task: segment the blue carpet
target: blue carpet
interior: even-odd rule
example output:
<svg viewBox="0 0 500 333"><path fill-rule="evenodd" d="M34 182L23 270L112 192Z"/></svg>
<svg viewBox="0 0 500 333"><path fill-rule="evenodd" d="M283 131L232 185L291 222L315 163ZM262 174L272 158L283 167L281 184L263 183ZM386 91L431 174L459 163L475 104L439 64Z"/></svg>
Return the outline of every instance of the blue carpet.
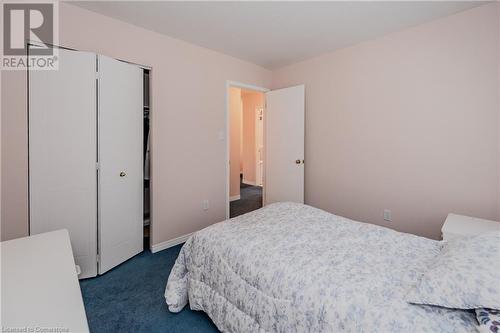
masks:
<svg viewBox="0 0 500 333"><path fill-rule="evenodd" d="M181 245L153 254L147 250L101 276L80 281L81 288L86 312L91 333L112 332L145 332L192 333L219 332L206 313L190 310L188 305L179 313L175 314L168 311L164 296L166 282L180 250Z"/></svg>

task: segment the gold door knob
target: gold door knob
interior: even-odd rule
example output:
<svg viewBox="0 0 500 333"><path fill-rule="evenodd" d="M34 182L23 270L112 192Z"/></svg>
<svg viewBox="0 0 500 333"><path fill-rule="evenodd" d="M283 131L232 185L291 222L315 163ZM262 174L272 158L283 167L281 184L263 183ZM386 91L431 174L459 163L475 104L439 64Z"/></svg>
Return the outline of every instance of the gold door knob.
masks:
<svg viewBox="0 0 500 333"><path fill-rule="evenodd" d="M119 176L121 177L125 177L126 175L127 174L123 171L121 172L120 172Z"/></svg>
<svg viewBox="0 0 500 333"><path fill-rule="evenodd" d="M300 164L301 162L300 158L299 160L298 158L295 162L296 164Z"/></svg>

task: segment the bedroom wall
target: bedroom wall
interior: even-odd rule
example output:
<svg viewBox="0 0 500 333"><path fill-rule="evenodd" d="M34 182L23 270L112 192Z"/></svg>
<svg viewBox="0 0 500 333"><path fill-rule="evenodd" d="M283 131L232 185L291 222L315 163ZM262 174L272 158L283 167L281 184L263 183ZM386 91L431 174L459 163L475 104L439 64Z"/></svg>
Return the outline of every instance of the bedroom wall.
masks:
<svg viewBox="0 0 500 333"><path fill-rule="evenodd" d="M242 131L242 107L241 88L231 87L229 89L229 106L230 148L230 197L236 197L240 195L240 176L242 165L242 147L241 143Z"/></svg>
<svg viewBox="0 0 500 333"><path fill-rule="evenodd" d="M452 212L492 219L500 219L499 94L499 11L497 2L473 9L283 68L273 72L273 89L305 83L306 89L306 138L305 199L307 203L353 219L379 224L403 231L434 238L440 237L440 229L448 213ZM384 208L392 210L392 223L382 219Z"/></svg>
<svg viewBox="0 0 500 333"><path fill-rule="evenodd" d="M271 72L258 66L200 47L156 33L61 2L60 7L60 44L67 47L94 52L136 63L152 66L152 213L152 243L157 244L200 229L225 218L225 193L226 189L225 170L225 141L219 138L225 129L226 79L259 86L269 87L271 80ZM1 84L1 127L2 187L1 240L25 236L27 232L27 165L26 74L22 72L2 72ZM203 210L203 199L208 199L210 206L208 211Z"/></svg>

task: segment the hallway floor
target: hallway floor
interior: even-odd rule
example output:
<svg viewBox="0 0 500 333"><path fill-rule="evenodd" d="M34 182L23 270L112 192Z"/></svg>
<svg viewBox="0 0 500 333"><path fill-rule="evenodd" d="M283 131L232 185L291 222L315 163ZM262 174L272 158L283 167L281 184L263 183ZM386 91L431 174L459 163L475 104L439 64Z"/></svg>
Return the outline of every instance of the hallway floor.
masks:
<svg viewBox="0 0 500 333"><path fill-rule="evenodd" d="M262 207L262 187L249 185L240 182L240 199L230 202L230 216L231 218L253 211Z"/></svg>

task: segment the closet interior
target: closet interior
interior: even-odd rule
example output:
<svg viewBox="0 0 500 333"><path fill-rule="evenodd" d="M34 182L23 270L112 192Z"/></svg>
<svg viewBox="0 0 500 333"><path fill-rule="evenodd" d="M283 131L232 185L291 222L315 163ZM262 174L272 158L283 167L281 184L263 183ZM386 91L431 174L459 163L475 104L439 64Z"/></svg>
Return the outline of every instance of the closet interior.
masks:
<svg viewBox="0 0 500 333"><path fill-rule="evenodd" d="M143 79L143 97L144 105L143 109L144 123L144 145L143 149L144 153L144 201L144 249L148 249L150 246L150 227L151 223L150 212L150 162L151 158L150 149L150 110L151 112L150 103L150 69L144 69Z"/></svg>

